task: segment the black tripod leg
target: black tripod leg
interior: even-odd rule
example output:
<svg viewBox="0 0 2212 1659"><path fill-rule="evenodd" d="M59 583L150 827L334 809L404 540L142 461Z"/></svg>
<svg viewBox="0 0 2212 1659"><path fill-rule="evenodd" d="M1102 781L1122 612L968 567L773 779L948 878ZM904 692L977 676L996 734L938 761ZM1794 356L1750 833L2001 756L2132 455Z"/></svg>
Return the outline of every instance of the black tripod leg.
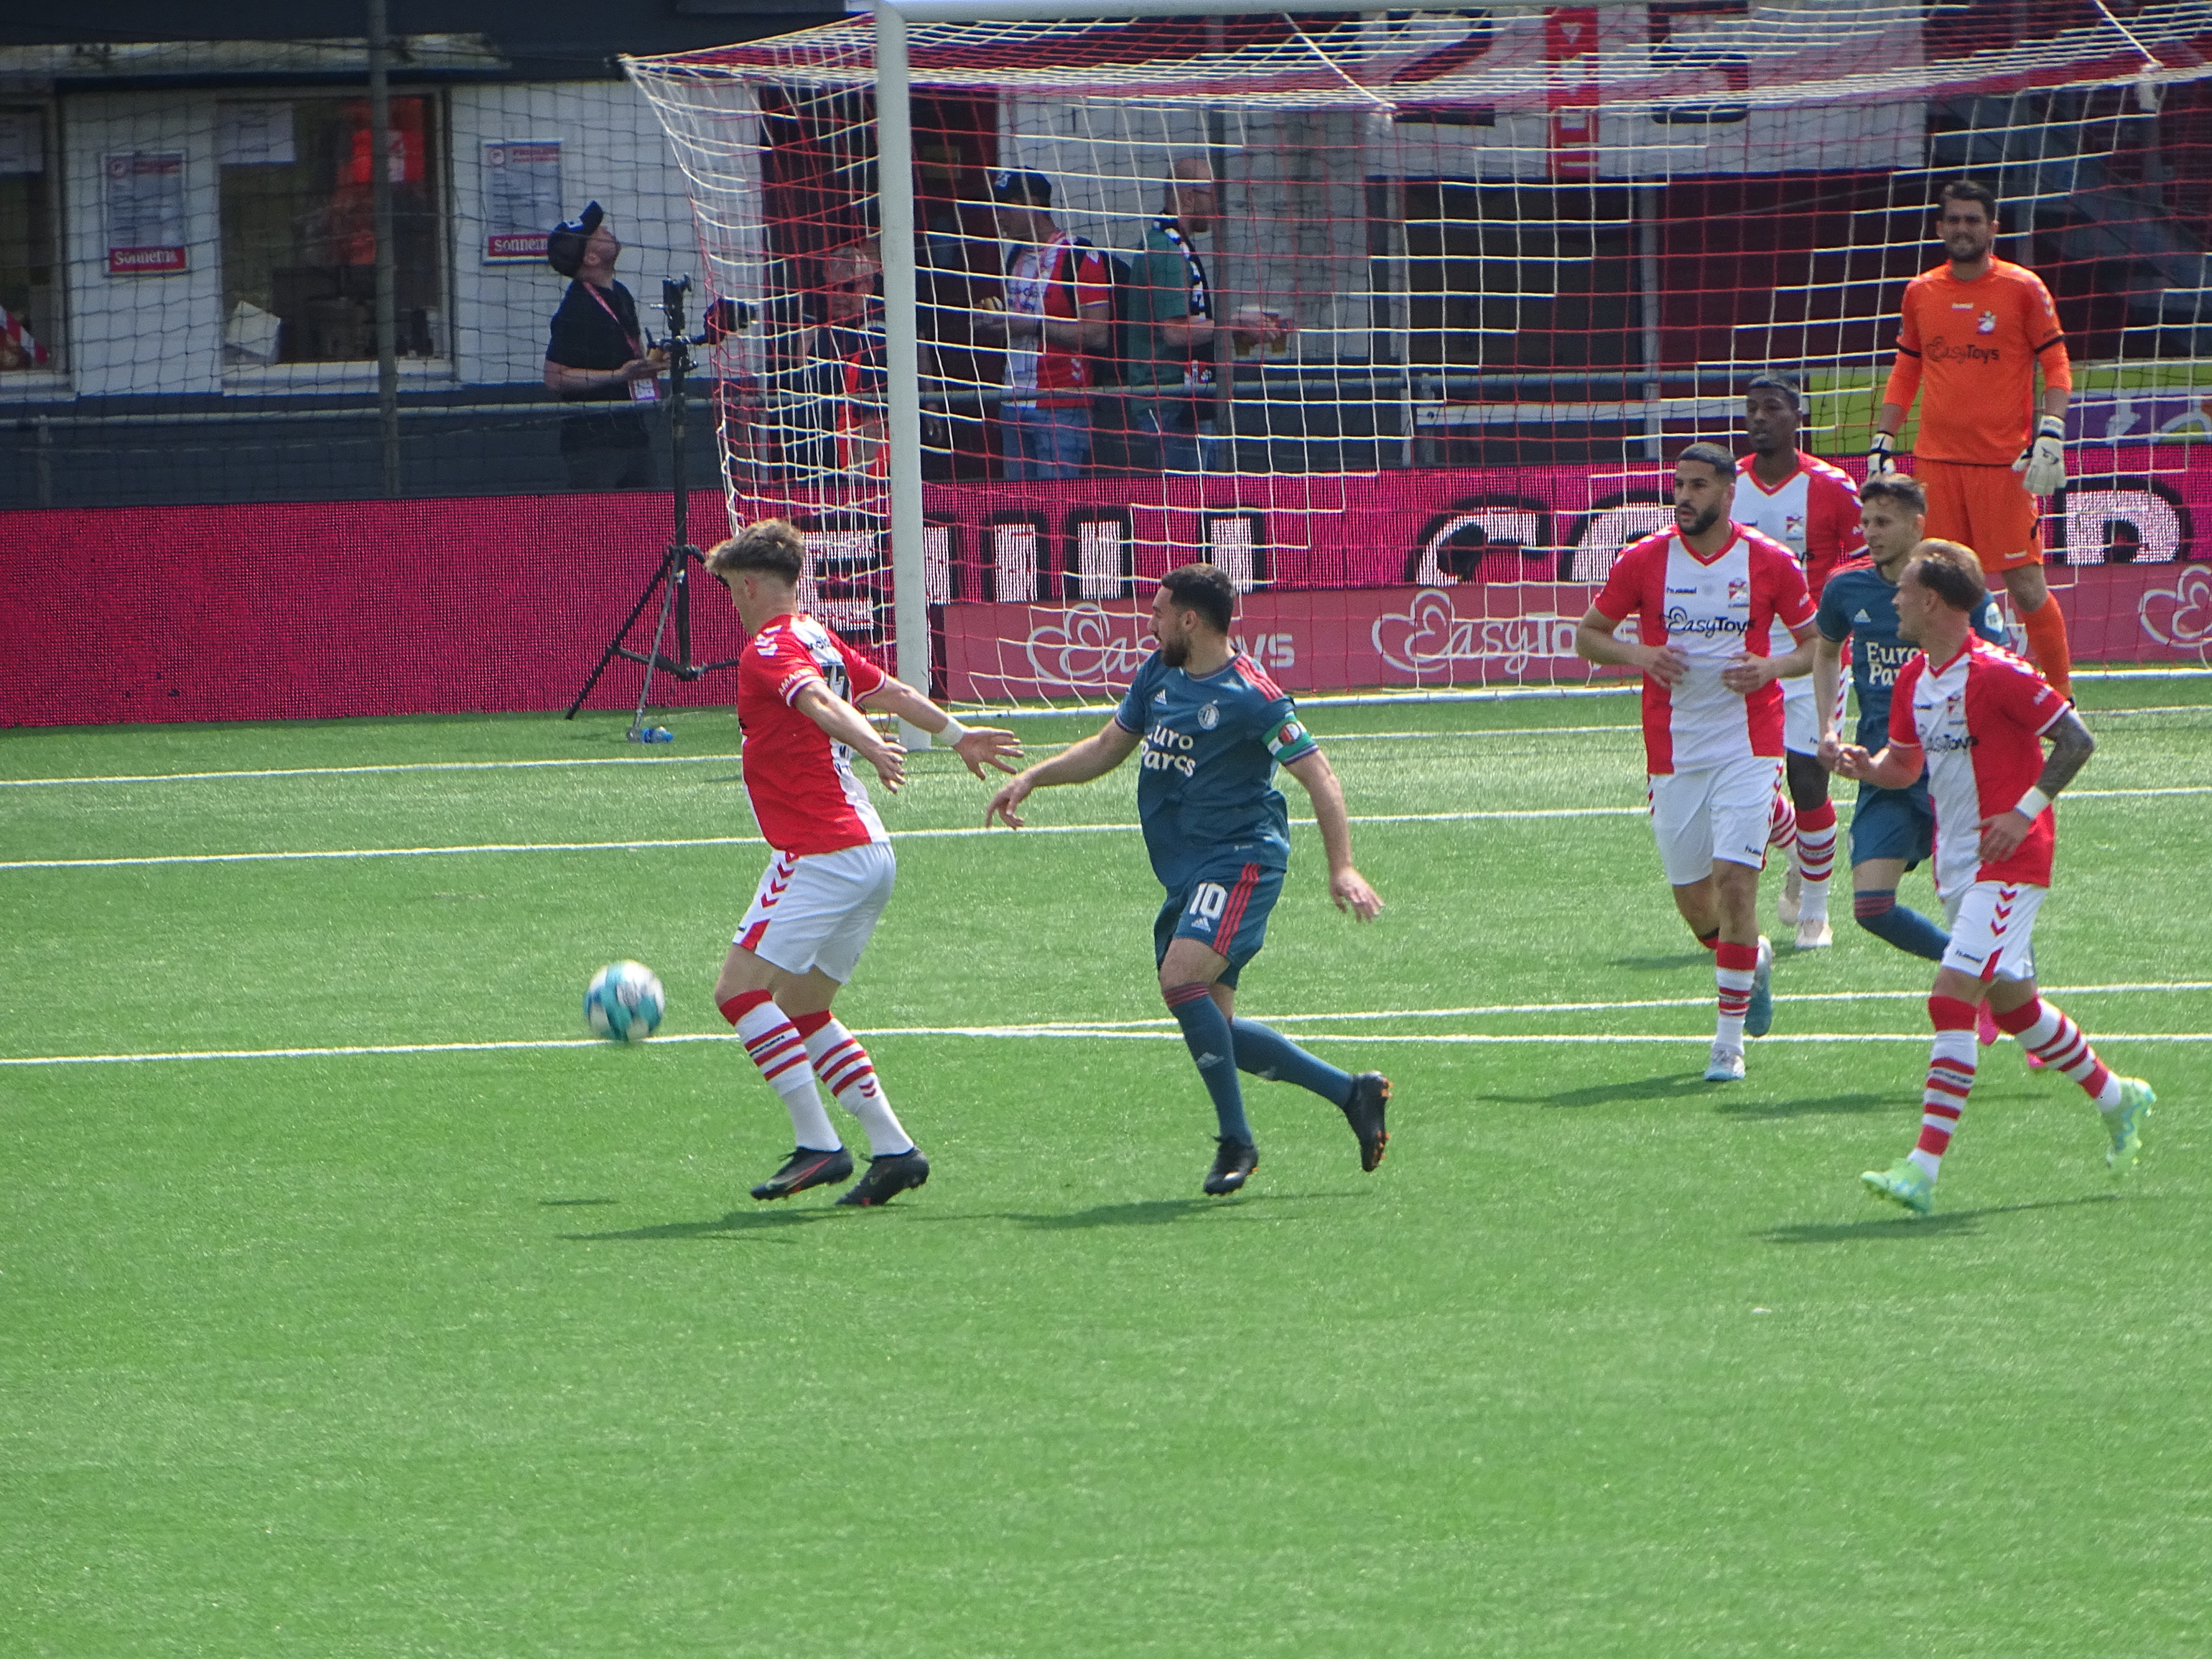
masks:
<svg viewBox="0 0 2212 1659"><path fill-rule="evenodd" d="M609 664L622 650L623 643L636 620L668 575L668 559L664 556L654 574L610 641L599 660L564 715L564 719L573 719Z"/></svg>

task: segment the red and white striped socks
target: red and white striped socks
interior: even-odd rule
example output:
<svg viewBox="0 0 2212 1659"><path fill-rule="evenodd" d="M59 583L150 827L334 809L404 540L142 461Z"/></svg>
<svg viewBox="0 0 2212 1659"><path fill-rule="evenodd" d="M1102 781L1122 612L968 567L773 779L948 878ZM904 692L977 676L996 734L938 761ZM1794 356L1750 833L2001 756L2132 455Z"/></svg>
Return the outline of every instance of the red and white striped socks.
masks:
<svg viewBox="0 0 2212 1659"><path fill-rule="evenodd" d="M1796 811L1796 857L1801 881L1801 920L1826 920L1829 888L1836 849L1838 814L1832 802L1824 802L1817 807Z"/></svg>
<svg viewBox="0 0 2212 1659"><path fill-rule="evenodd" d="M1770 808L1769 848L1787 851L1795 845L1799 831L1799 819L1788 794L1778 785L1772 794Z"/></svg>
<svg viewBox="0 0 2212 1659"><path fill-rule="evenodd" d="M1996 1025L2016 1039L2029 1054L2078 1084L2102 1112L2118 1109L2122 1099L2118 1080L2101 1062L2077 1025L2057 1007L2039 999L2012 1011L1996 1013Z"/></svg>
<svg viewBox="0 0 2212 1659"><path fill-rule="evenodd" d="M732 1024L746 1050L763 1078L782 1099L791 1119L798 1147L823 1152L838 1150L843 1144L828 1119L817 1090L805 1038L765 989L739 993L720 1004L720 1012Z"/></svg>
<svg viewBox="0 0 2212 1659"><path fill-rule="evenodd" d="M1758 964L1759 948L1756 944L1746 945L1722 941L1714 945L1718 1012L1715 1044L1740 1051L1743 1047L1745 1022Z"/></svg>
<svg viewBox="0 0 2212 1659"><path fill-rule="evenodd" d="M793 1024L802 1037L815 1073L841 1105L861 1123L868 1136L872 1156L893 1156L914 1150L915 1144L890 1109L867 1052L829 1011L797 1016Z"/></svg>
<svg viewBox="0 0 2212 1659"><path fill-rule="evenodd" d="M1976 1006L1955 998L1931 994L1927 1006L1935 1033L1929 1070L1923 1091L1923 1117L1919 1140L1908 1158L1932 1180L1936 1179L1971 1091L1977 1067Z"/></svg>

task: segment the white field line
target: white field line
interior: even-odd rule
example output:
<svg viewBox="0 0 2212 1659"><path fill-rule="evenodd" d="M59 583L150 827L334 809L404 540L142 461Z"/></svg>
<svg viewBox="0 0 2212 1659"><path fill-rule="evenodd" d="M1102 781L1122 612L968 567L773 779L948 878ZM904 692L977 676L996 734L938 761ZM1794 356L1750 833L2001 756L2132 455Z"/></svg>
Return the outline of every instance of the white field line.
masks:
<svg viewBox="0 0 2212 1659"><path fill-rule="evenodd" d="M111 775L0 779L0 789L153 784L189 781L331 777L400 774L740 763L741 756L732 753L707 755L539 758L503 761L416 763L279 769L211 770L173 774ZM1326 733L1326 745L1354 742L1513 738L1639 732L1641 726L1630 721L1577 726ZM2155 706L2082 711L2085 720L2145 714L2212 713L2212 703ZM1073 745L1052 744L1027 746L1032 754L1051 753Z"/></svg>
<svg viewBox="0 0 2212 1659"><path fill-rule="evenodd" d="M495 843L402 848L366 848L164 855L0 862L0 871L424 857L490 854L587 852L766 845L758 836L562 843ZM1358 823L1540 819L1646 815L1644 806L1620 806L1352 816L1349 822ZM1019 831L976 827L944 828L891 831L893 841L976 837L1008 835L1040 836L1139 832L1137 823L1031 826ZM1292 824L1312 827L1313 818L1291 818Z"/></svg>
<svg viewBox="0 0 2212 1659"><path fill-rule="evenodd" d="M611 1046L596 1037L404 1045L372 1045L10 1057L0 1058L0 1067L27 1068L124 1064L556 1050ZM1467 1033L1408 1034L1308 1031L1300 1033L1301 1042L1415 1045L1493 1045L1506 1046L1675 1044L1709 1048L1711 1034ZM998 1040L1182 1041L1180 1032L1097 1030L1054 1026L946 1026L865 1029L854 1032L859 1038L937 1037ZM1772 1033L1753 1043L1814 1044L1907 1043L1926 1046L1929 1036L1922 1033ZM2212 1032L2114 1033L2099 1031L2094 1039L2100 1047L2116 1043L2191 1044L2212 1042ZM737 1041L732 1034L680 1034L656 1037L641 1047Z"/></svg>
<svg viewBox="0 0 2212 1659"><path fill-rule="evenodd" d="M362 1045L0 1058L0 1066L39 1066L224 1060L342 1057L404 1054L551 1050L608 1047L601 1038L578 1037L410 1044ZM854 1033L862 1037L909 1036L1181 1041L1180 1031L1143 1029L1174 1025L1172 1019L1035 1023L1019 1024L867 1028ZM1634 1011L1673 1007L1710 1007L1713 999L1709 997L1572 1003L1497 1005L1443 1009L1267 1015L1268 1024L1334 1021L1355 1022L1528 1013ZM1392 1034L1355 1032L1301 1032L1302 1041L1536 1044L1540 1043L1711 1042L1709 1035L1488 1033ZM2212 981L2106 984L2046 988L2051 996L2212 991ZM1778 995L1777 1005L1924 999L1924 992L1861 991ZM1927 1042L1925 1033L1888 1034L1784 1033L1758 1042ZM2212 1041L2212 1033L2166 1033L2118 1036L2099 1031L2096 1042L2193 1042ZM735 1041L733 1033L665 1034L651 1040L655 1046Z"/></svg>
<svg viewBox="0 0 2212 1659"><path fill-rule="evenodd" d="M50 869L81 869L294 861L349 860L504 854L658 850L766 845L759 836L649 839L567 843L489 843L414 848L325 849L0 861L0 872ZM1644 806L1596 806L1414 813L1352 815L1348 822L1357 824L1540 820L1647 816ZM1018 832L998 828L955 827L891 831L891 840L963 839L1013 834L1032 836L1135 833L1142 827L1133 823L1032 826ZM2138 789L2068 790L2066 799L2073 800L2212 795L2212 786L2182 786ZM1292 824L1311 828L1313 818L1291 818Z"/></svg>

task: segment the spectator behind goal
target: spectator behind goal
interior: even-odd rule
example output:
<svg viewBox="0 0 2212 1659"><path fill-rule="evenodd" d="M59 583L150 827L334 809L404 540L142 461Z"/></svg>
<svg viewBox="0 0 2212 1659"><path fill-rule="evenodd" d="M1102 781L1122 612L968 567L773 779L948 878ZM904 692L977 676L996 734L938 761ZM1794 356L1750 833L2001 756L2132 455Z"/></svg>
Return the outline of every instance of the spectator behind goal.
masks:
<svg viewBox="0 0 2212 1659"><path fill-rule="evenodd" d="M1005 341L1004 394L1000 404L1000 430L1006 477L1012 482L1077 477L1091 458L1091 392L1094 356L1111 350L1113 300L1110 268L1100 251L1057 227L1051 216L1052 185L1045 174L1003 170L990 178L999 236L1007 246L1002 300L986 296L976 307L978 338Z"/></svg>

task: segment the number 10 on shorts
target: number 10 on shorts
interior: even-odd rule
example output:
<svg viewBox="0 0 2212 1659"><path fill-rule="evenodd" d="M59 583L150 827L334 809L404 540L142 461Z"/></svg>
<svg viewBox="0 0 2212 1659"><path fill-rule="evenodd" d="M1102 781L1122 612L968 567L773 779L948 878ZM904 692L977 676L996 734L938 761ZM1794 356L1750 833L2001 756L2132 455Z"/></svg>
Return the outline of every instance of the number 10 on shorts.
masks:
<svg viewBox="0 0 2212 1659"><path fill-rule="evenodd" d="M1218 922L1225 907L1228 896L1225 886L1214 883L1201 883L1194 889L1185 914L1198 917L1209 923Z"/></svg>

